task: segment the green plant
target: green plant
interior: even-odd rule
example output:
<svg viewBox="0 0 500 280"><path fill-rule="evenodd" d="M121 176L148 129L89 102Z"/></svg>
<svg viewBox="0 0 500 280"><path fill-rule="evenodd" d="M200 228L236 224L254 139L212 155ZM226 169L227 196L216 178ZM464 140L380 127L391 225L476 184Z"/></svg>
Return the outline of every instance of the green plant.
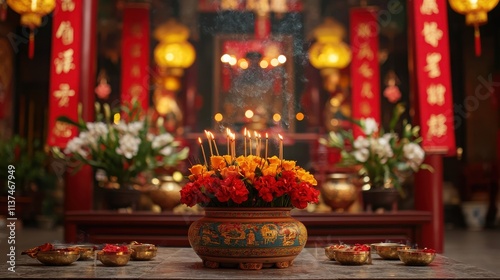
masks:
<svg viewBox="0 0 500 280"><path fill-rule="evenodd" d="M368 177L370 185L375 188L381 188L393 186L404 196L401 186L401 178L407 174L424 169L431 170L431 167L423 163L425 153L419 144L422 140L419 134L420 130L420 126L413 126L406 120L402 121L403 127L402 131L399 135L395 130L396 126L405 110L404 104L397 104L394 110L389 126L389 132L385 133L380 126L373 118L369 118L357 120L351 120L353 123L361 128L363 134L354 139L353 130L342 130L338 132L330 132L327 138L320 138L320 143L326 146L341 149L341 165L356 165L361 166L360 174Z"/></svg>
<svg viewBox="0 0 500 280"><path fill-rule="evenodd" d="M33 184L38 188L46 191L55 189L56 176L49 169L50 156L42 149L41 141L35 140L32 144L32 148L28 148L27 140L17 134L11 138L6 140L0 140L0 168L7 171L9 165L14 166L14 182L16 186L16 194L21 194L31 191L36 191L31 184ZM7 172L0 173L0 178L3 194L6 194L8 178Z"/></svg>

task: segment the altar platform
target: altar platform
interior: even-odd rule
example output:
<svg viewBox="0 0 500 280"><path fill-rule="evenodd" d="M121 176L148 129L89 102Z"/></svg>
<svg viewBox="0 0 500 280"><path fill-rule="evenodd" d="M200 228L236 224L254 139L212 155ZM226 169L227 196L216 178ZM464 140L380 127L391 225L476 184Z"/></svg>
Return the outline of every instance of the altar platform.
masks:
<svg viewBox="0 0 500 280"><path fill-rule="evenodd" d="M399 260L390 261L381 259L374 253L372 257L372 263L359 266L345 266L330 260L325 256L323 248L305 248L295 260L293 266L285 269L270 268L254 271L242 270L231 268L212 269L203 267L201 259L194 252L191 248L172 248L160 247L157 255L152 261L131 261L124 267L105 267L98 261L78 261L68 266L46 266L27 256L17 256L15 272L9 272L5 263L0 266L0 279L10 278L25 279L140 279L500 279L500 276L493 273L449 258L442 255L437 255L434 261L428 266L406 266Z"/></svg>

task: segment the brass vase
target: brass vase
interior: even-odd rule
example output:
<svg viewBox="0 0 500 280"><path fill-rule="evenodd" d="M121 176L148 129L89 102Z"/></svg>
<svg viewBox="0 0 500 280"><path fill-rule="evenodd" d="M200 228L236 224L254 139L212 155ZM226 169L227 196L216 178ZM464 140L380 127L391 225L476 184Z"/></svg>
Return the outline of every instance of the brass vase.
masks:
<svg viewBox="0 0 500 280"><path fill-rule="evenodd" d="M303 224L291 216L290 208L205 208L205 216L191 224L188 233L188 238L191 246L199 257L203 260L204 266L211 268L239 266L240 269L247 269L256 270L266 267L286 268L292 265L293 261L302 250L307 240L307 230Z"/></svg>
<svg viewBox="0 0 500 280"><path fill-rule="evenodd" d="M347 211L352 204L356 201L358 197L358 193L357 186L355 182L355 174L343 173L333 173L328 176L321 186L321 192L322 198L326 205L330 206L332 209L332 211L342 212Z"/></svg>
<svg viewBox="0 0 500 280"><path fill-rule="evenodd" d="M155 189L150 192L150 196L153 202L154 203L161 207L162 211L171 211L180 204L180 199L181 197L180 192L181 188L182 188L178 182L174 180L172 176L168 175L160 177L160 183L157 189Z"/></svg>

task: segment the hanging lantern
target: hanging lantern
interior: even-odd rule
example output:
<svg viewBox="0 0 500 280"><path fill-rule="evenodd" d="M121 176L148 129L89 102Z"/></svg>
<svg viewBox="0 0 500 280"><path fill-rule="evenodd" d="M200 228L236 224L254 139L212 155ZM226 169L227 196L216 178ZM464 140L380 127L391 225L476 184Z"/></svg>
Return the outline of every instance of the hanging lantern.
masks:
<svg viewBox="0 0 500 280"><path fill-rule="evenodd" d="M352 54L349 46L345 43L342 40L345 34L345 31L341 24L330 18L326 18L323 23L313 30L313 34L317 41L309 48L309 60L312 66L320 70L324 81L324 87L329 91L334 91L340 79L340 75L339 70L348 66L352 58Z"/></svg>
<svg viewBox="0 0 500 280"><path fill-rule="evenodd" d="M42 17L52 12L56 5L55 0L6 0L8 5L16 12L21 15L21 25L30 28L29 43L29 57L33 59L34 51L34 30L41 25L42 21Z"/></svg>
<svg viewBox="0 0 500 280"><path fill-rule="evenodd" d="M475 46L476 56L481 56L481 47L479 26L487 23L488 19L487 13L490 11L498 4L499 0L449 0L450 5L452 9L458 13L466 15L466 24L469 25L474 26Z"/></svg>
<svg viewBox="0 0 500 280"><path fill-rule="evenodd" d="M186 40L189 38L189 29L175 20L172 19L160 26L154 31L154 37L160 42L154 50L154 58L156 63L161 67L166 67L172 74L180 76L183 74L183 69L187 68L192 65L196 56L195 48Z"/></svg>
<svg viewBox="0 0 500 280"><path fill-rule="evenodd" d="M342 41L346 30L337 22L330 18L326 18L324 22L313 31L316 41L309 50L309 59L311 63L315 68L322 69L329 68L342 69L349 65L352 57L350 47Z"/></svg>

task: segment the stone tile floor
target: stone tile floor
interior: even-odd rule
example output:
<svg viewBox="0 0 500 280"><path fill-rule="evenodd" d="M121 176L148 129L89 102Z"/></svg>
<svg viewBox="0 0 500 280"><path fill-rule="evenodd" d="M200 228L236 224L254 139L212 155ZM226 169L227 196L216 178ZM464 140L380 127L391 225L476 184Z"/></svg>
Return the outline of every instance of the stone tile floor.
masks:
<svg viewBox="0 0 500 280"><path fill-rule="evenodd" d="M494 272L500 276L500 268L498 260L498 256L500 253L500 229L493 229L477 231L471 231L463 229L446 229L445 234L444 255L452 259ZM63 228L59 227L52 229L42 229L25 227L21 229L17 229L15 238L16 244L16 248L19 254L23 250L37 246L47 242L58 243L62 243L63 239ZM0 262L4 263L7 258L8 249L10 245L7 243L8 231L2 230L0 233Z"/></svg>

